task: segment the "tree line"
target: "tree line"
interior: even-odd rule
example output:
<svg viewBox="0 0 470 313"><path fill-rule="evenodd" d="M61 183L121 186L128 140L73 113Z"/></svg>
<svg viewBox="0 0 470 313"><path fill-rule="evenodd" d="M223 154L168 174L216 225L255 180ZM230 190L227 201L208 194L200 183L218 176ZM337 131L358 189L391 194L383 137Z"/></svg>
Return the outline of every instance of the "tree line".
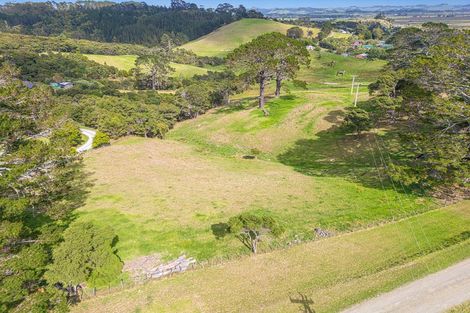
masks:
<svg viewBox="0 0 470 313"><path fill-rule="evenodd" d="M461 191L465 194L468 190L470 171L470 96L470 31L451 29L446 24L428 23L419 28L412 27L402 29L394 34L390 40L394 45L394 49L390 50L388 57L390 61L377 81L368 87L372 98L368 101L359 104L357 108L351 108L346 117L345 126L358 133L375 127L390 128L389 136L384 137L384 146L391 155L387 162L387 173L396 182L405 186L433 192L452 197Z"/></svg>
<svg viewBox="0 0 470 313"><path fill-rule="evenodd" d="M55 36L64 35L71 38L108 42L133 43L151 46L160 44L163 35L169 36L178 44L201 37L224 25L242 18L251 17L263 17L259 13L247 9L242 6L236 8L228 4L219 5L216 10L199 8L197 5L178 0L172 2L170 7L157 6L134 2L115 3L109 2L105 5L93 5L93 3L56 3L52 2L32 3L9 3L0 7L0 30L6 32L15 32L23 34L46 36Z"/></svg>

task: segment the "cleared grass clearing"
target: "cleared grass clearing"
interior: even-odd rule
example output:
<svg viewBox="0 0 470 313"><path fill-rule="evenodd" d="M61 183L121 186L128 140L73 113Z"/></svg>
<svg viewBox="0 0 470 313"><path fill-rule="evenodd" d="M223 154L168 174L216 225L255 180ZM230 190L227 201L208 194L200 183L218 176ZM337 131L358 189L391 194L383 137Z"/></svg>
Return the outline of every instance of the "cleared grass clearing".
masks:
<svg viewBox="0 0 470 313"><path fill-rule="evenodd" d="M169 257L174 257L183 252L200 259L249 253L238 241L231 237L217 239L213 232L214 228L223 223L230 217L244 211L269 210L283 222L288 230L285 237L276 242L266 242L262 248L267 249L284 243L296 235L300 238L310 240L313 236L313 228L320 226L327 229L342 231L360 228L383 221L427 210L433 207L428 200L415 196L399 193L391 189L383 190L364 181L355 181L352 172L315 175L305 174L290 165L260 160L246 160L236 156L218 156L177 142L135 138L125 138L109 147L94 151L87 156L86 163L95 183L85 207L80 210L80 218L111 225L119 236L118 248L120 256L127 260L137 256L157 252ZM336 168L335 162L310 160L314 166ZM363 162L361 170L376 175L374 167ZM348 160L337 160L342 163Z"/></svg>
<svg viewBox="0 0 470 313"><path fill-rule="evenodd" d="M86 57L91 60L101 64L104 64L118 68L118 69L127 71L135 67L136 55L101 55L85 54ZM177 77L189 78L195 75L202 75L207 73L209 69L191 65L174 63L171 63L171 67L175 68L175 72L171 75ZM210 69L214 71L218 69Z"/></svg>
<svg viewBox="0 0 470 313"><path fill-rule="evenodd" d="M106 55L88 54L84 54L87 58L98 63L115 67L120 70L124 70L127 71L135 67L135 62L138 56L134 55Z"/></svg>
<svg viewBox="0 0 470 313"><path fill-rule="evenodd" d="M310 67L301 69L297 79L306 81L312 84L323 84L334 83L338 85L330 84L330 88L345 86L351 87L352 75L356 75L356 82L361 83L365 85L371 82L376 78L386 62L382 60L362 60L351 57L347 57L327 52L310 52L311 58ZM343 75L337 75L337 71L343 71L347 72ZM335 62L333 66L327 65L331 62Z"/></svg>
<svg viewBox="0 0 470 313"><path fill-rule="evenodd" d="M430 200L396 191L388 187L383 191L377 179L377 169L372 159L377 147L369 145L372 137L350 138L334 131L344 107L352 102L348 87L333 87L312 82L307 91L290 86L291 94L269 102L267 106L271 116L265 117L255 107L252 90L238 97L238 105L219 109L195 119L180 123L164 141L134 138L125 138L106 148L94 151L87 155L86 162L95 182L86 206L81 211L81 218L113 225L120 239L118 245L121 256L127 260L137 256L157 252L171 258L183 252L200 260L248 252L231 236L218 241L212 230L230 217L244 211L269 210L289 227L286 237L276 242L265 242L264 250L284 244L296 235L306 240L312 239L314 227L343 231L355 229L428 210L433 207ZM243 160L243 155L258 155L258 160ZM368 96L363 88L360 99L364 99Z"/></svg>
<svg viewBox="0 0 470 313"><path fill-rule="evenodd" d="M202 56L224 56L242 44L250 41L263 34L271 32L279 32L286 34L287 30L294 25L284 24L270 20L260 19L243 19L227 25L226 25L211 33L196 40L183 45L182 48L193 51L195 53ZM318 34L319 29L315 28L308 29L304 28L305 36L308 30L312 31L314 35Z"/></svg>
<svg viewBox="0 0 470 313"><path fill-rule="evenodd" d="M267 110L271 113L266 118L261 111L256 109L256 99L258 91L254 88L234 97L232 106L219 109L193 120L189 120L178 124L175 129L168 134L168 138L196 145L199 149L216 152L223 155L250 154L252 149L258 150L262 158L273 160L279 154L283 152L296 141L303 138L312 138L317 132L325 130L337 123L342 109L353 102L354 96L350 94L351 84L351 75L358 75L356 81L363 82L377 76L385 62L359 60L322 52L319 60L316 52L312 54L312 61L310 67L302 69L299 75L299 79L306 81L309 87L305 90L297 88L290 83L286 83L283 90L284 94L280 99L272 99L275 87L271 84L266 91L271 98L267 105ZM364 82L361 88L359 100L364 100L368 98L367 88ZM348 69L344 77L336 77L336 72L344 68ZM325 64L335 61L335 65L331 67Z"/></svg>
<svg viewBox="0 0 470 313"><path fill-rule="evenodd" d="M304 295L313 301L310 308L316 312L336 312L355 303L436 271L470 256L470 202L466 201L453 206L425 213L405 220L350 234L300 245L284 250L248 257L193 271L119 292L113 293L86 301L75 308L73 312L299 312L299 304L290 301Z"/></svg>

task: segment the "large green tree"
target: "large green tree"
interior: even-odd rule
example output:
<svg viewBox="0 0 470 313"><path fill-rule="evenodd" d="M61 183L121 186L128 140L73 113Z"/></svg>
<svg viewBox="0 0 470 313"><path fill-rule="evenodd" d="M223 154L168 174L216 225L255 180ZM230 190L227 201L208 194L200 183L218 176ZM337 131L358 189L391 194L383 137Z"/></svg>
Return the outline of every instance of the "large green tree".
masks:
<svg viewBox="0 0 470 313"><path fill-rule="evenodd" d="M468 190L470 171L469 159L470 151L470 31L450 29L446 25L430 23L423 25L422 29L411 28L403 29L392 38L395 47L390 56L390 62L377 82L370 86L370 92L374 97L363 105L375 120L375 126L387 126L399 136L389 136L384 144L392 156L387 166L388 172L393 179L408 186L415 186L429 190L437 190L451 192L461 188Z"/></svg>
<svg viewBox="0 0 470 313"><path fill-rule="evenodd" d="M259 83L259 100L258 107L268 114L264 107L265 103L265 89L270 80L279 76L280 81L286 77L293 77L298 70L303 59L308 58L308 54L306 48L297 41L279 33L274 32L262 35L250 42L242 45L227 56L228 63L235 71L242 72L242 75L249 81L253 81Z"/></svg>
<svg viewBox="0 0 470 313"><path fill-rule="evenodd" d="M66 304L64 299L55 289L48 286L43 276L47 266L50 262L51 251L58 242L74 208L82 204L84 193L80 168L81 163L75 151L73 136L69 137L67 129L60 129L64 124L64 118L54 114L60 106L54 101L50 88L45 86L37 86L31 89L26 88L18 78L19 70L5 62L0 69L0 152L0 311L45 312L55 308L63 308Z"/></svg>
<svg viewBox="0 0 470 313"><path fill-rule="evenodd" d="M286 33L287 37L294 39L300 39L304 36L304 32L303 29L297 26L291 28L289 28Z"/></svg>
<svg viewBox="0 0 470 313"><path fill-rule="evenodd" d="M78 222L71 225L64 233L63 240L53 253L53 262L49 267L45 275L47 279L51 284L60 283L64 285L70 284L75 285L86 282L90 284L94 287L104 286L118 279L122 268L122 263L116 254L115 244L116 236L110 228L106 227L100 227L88 222Z"/></svg>
<svg viewBox="0 0 470 313"><path fill-rule="evenodd" d="M294 79L301 66L308 66L310 62L309 53L305 46L302 42L281 36L275 56L276 62L275 75L276 85L275 96L279 97L281 92L282 82L287 79Z"/></svg>
<svg viewBox="0 0 470 313"><path fill-rule="evenodd" d="M285 230L279 222L271 216L264 214L243 213L241 214L230 218L228 222L228 228L229 232L237 236L243 244L249 248L254 253L258 253L258 245L263 235L267 235L269 234L275 237L280 236Z"/></svg>
<svg viewBox="0 0 470 313"><path fill-rule="evenodd" d="M136 61L138 73L142 74L150 83L151 89L155 90L162 87L164 82L167 80L169 74L175 70L170 66L171 56L171 52L163 49L154 49L151 54L139 56Z"/></svg>

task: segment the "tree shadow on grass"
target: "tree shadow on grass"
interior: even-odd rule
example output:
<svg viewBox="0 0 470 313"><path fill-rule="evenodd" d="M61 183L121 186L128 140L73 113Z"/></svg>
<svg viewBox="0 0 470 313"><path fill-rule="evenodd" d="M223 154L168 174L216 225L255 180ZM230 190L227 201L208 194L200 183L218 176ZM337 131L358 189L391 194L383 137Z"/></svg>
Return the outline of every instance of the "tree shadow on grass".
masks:
<svg viewBox="0 0 470 313"><path fill-rule="evenodd" d="M249 96L251 97L240 98L242 99L231 100L230 104L228 104L217 109L214 113L217 114L227 114L257 108L258 104L258 96ZM269 100L277 99L273 95L269 95L265 97L267 104L265 105L269 106ZM286 95L279 98L291 101L294 97L290 95Z"/></svg>
<svg viewBox="0 0 470 313"><path fill-rule="evenodd" d="M316 133L314 138L302 139L296 141L293 146L283 153L278 156L278 160L282 163L292 167L297 171L305 175L323 177L342 177L352 181L360 183L365 186L376 188L382 188L382 181L378 171L383 175L383 170L384 162L381 158L380 153L384 153L377 144L376 134L370 133L365 133L358 135L348 134L344 129L339 126L342 119L342 111L332 111L322 119L332 124L331 128Z"/></svg>
<svg viewBox="0 0 470 313"><path fill-rule="evenodd" d="M215 114L227 114L242 111L251 109L256 105L258 98L258 97L253 96L255 97L248 97L240 99L232 100L231 100L230 104L228 104L219 108L215 111Z"/></svg>

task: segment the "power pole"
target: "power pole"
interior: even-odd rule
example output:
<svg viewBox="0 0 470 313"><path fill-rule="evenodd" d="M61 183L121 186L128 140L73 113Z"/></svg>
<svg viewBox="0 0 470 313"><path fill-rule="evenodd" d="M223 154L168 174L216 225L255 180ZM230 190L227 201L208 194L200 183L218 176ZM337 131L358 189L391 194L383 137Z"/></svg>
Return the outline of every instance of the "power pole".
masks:
<svg viewBox="0 0 470 313"><path fill-rule="evenodd" d="M351 94L352 96L354 89L355 77L356 79L357 75L352 75L352 82L350 95Z"/></svg>
<svg viewBox="0 0 470 313"><path fill-rule="evenodd" d="M359 83L355 86L357 86L355 98L354 105L355 108L357 105L358 97L360 84Z"/></svg>

